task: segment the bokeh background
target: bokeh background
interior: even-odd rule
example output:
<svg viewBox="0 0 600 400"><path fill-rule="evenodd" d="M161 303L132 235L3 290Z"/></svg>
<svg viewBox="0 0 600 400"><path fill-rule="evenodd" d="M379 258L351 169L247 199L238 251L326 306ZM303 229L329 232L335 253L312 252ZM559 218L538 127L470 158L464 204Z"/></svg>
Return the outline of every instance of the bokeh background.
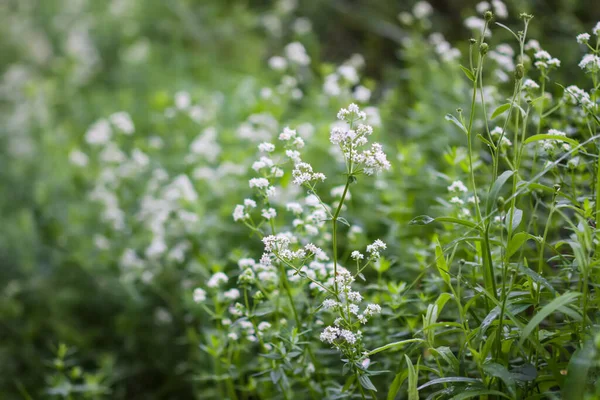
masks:
<svg viewBox="0 0 600 400"><path fill-rule="evenodd" d="M427 232L406 226L411 217L426 213L446 186L435 178L462 137L443 118L463 103L466 84L456 61L446 63L430 44L430 33L439 32L464 56L472 33L463 21L476 14L474 1L431 1L435 11L427 21L401 23L399 13L411 11L415 2L384 0L283 0L279 1L205 0L5 0L0 3L0 301L0 398L41 398L64 395L65 388L55 373L57 359L78 367L88 388L102 387L109 399L203 398L212 379L206 353L200 348L206 316L191 302L191 288L208 276L212 265L234 265L242 247L251 248L247 232L232 223L231 211L247 190L244 170L252 158L247 143L239 139L239 127L249 123L254 130L276 131L284 121L312 124L315 138L314 163L327 170L327 128L337 109L352 100L345 93L323 99L323 81L357 53L364 57L360 82L372 92L368 103L378 107L381 123L377 137L392 148L394 171L388 182L353 200L367 237L384 237L393 242L393 259L402 259L406 268L394 272L399 281L418 274L423 263L417 243ZM95 122L121 111L128 112L136 131L118 144L126 152L139 149L172 177L188 173L198 197L181 208L195 215L193 227L169 226L168 247L176 246L183 237L187 244L185 256L141 261L151 276L123 271L123 253L130 248L141 254L153 239L141 219L137 217L152 174L142 172L120 178L115 190L128 229L114 229L103 216L108 199L90 196L107 167L95 158L85 135ZM574 40L577 33L588 31L600 18L600 6L596 0L515 0L506 2L510 15L503 23L517 25L520 11L535 14L529 34L563 62L553 80L573 82L581 52ZM292 41L301 41L311 58L310 66L296 71L302 98L282 90L276 101L260 95L261 89L280 86L281 75L268 66L268 60ZM187 93L197 111L182 117L177 105L177 94ZM189 161L189 145L204 131L197 156ZM495 27L491 43L511 40L508 34ZM87 162L72 161L75 149L89 155ZM217 131L216 138L205 132L211 126Z"/></svg>

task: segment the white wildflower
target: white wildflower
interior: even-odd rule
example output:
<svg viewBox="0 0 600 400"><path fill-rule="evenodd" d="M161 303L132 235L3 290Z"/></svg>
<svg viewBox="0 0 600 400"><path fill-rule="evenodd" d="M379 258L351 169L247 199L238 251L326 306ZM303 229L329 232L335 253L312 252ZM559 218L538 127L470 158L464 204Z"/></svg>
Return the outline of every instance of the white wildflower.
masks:
<svg viewBox="0 0 600 400"><path fill-rule="evenodd" d="M231 289L226 291L223 294L225 298L231 300L235 300L239 298L240 296L240 292L238 289L234 288Z"/></svg>
<svg viewBox="0 0 600 400"><path fill-rule="evenodd" d="M88 165L88 161L89 161L88 157L84 152L74 149L76 150L72 150L69 154L69 159L70 163L76 166L80 167L84 167Z"/></svg>
<svg viewBox="0 0 600 400"><path fill-rule="evenodd" d="M207 297L206 295L206 291L200 288L196 288L193 292L193 299L195 303L201 303L205 301Z"/></svg>
<svg viewBox="0 0 600 400"><path fill-rule="evenodd" d="M130 135L134 133L135 129L133 122L130 116L127 112L119 112L112 114L109 118L110 122L118 128L122 132L125 134Z"/></svg>
<svg viewBox="0 0 600 400"><path fill-rule="evenodd" d="M576 39L578 44L587 44L591 37L589 33L583 33L578 35L577 35Z"/></svg>
<svg viewBox="0 0 600 400"><path fill-rule="evenodd" d="M211 288L215 288L220 286L220 285L228 282L228 277L222 272L217 272L211 276L207 283L207 287Z"/></svg>
<svg viewBox="0 0 600 400"><path fill-rule="evenodd" d="M377 304L368 304L364 312L364 315L368 317L370 317L376 314L382 313L381 312L381 306Z"/></svg>
<svg viewBox="0 0 600 400"><path fill-rule="evenodd" d="M261 214L264 218L268 220L273 219L275 218L277 214L275 209L273 208L269 208L267 209L263 209L261 212Z"/></svg>
<svg viewBox="0 0 600 400"><path fill-rule="evenodd" d="M250 188L254 188L255 187L261 189L267 188L269 185L269 181L265 178L253 178L249 180L249 184Z"/></svg>
<svg viewBox="0 0 600 400"><path fill-rule="evenodd" d="M107 143L110 139L112 135L112 131L109 123L106 119L101 119L93 124L87 131L85 135L85 139L88 144L94 145L98 145Z"/></svg>
<svg viewBox="0 0 600 400"><path fill-rule="evenodd" d="M462 192L466 193L468 190L466 186L464 185L462 181L455 181L447 188L449 192Z"/></svg>
<svg viewBox="0 0 600 400"><path fill-rule="evenodd" d="M309 55L306 53L306 49L301 43L297 42L292 42L285 46L284 50L287 58L291 62L300 65L305 66L309 64L311 60Z"/></svg>
<svg viewBox="0 0 600 400"><path fill-rule="evenodd" d="M276 71L282 71L286 69L287 67L287 61L284 57L278 56L273 56L268 60L268 64L270 68Z"/></svg>

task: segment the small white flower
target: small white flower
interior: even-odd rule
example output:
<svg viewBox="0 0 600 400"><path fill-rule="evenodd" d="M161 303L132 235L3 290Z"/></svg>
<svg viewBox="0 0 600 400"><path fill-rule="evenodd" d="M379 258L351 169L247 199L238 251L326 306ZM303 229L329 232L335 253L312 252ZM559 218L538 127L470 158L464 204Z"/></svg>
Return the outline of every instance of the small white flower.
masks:
<svg viewBox="0 0 600 400"><path fill-rule="evenodd" d="M269 322L263 321L259 323L257 327L259 331L263 331L267 330L271 328L271 324Z"/></svg>
<svg viewBox="0 0 600 400"><path fill-rule="evenodd" d="M286 69L287 67L287 61L284 57L278 56L273 56L268 60L268 64L270 68L276 71L282 71Z"/></svg>
<svg viewBox="0 0 600 400"><path fill-rule="evenodd" d="M523 88L525 89L532 90L539 89L540 87L536 82L530 79L526 79L523 83Z"/></svg>
<svg viewBox="0 0 600 400"><path fill-rule="evenodd" d="M458 197L456 196L455 196L450 199L450 203L458 205L463 205L464 203L464 201Z"/></svg>
<svg viewBox="0 0 600 400"><path fill-rule="evenodd" d="M72 150L69 154L69 159L70 163L76 166L80 167L84 167L88 165L88 156L83 152L79 150Z"/></svg>
<svg viewBox="0 0 600 400"><path fill-rule="evenodd" d="M351 254L351 258L358 261L364 259L364 255L361 252L357 251L353 251Z"/></svg>
<svg viewBox="0 0 600 400"><path fill-rule="evenodd" d="M578 35L577 35L576 39L578 44L587 44L591 36L587 33L583 33Z"/></svg>
<svg viewBox="0 0 600 400"><path fill-rule="evenodd" d="M94 123L87 131L85 135L85 139L88 144L94 145L98 145L107 143L110 139L112 135L111 127L108 121L104 119L101 119Z"/></svg>
<svg viewBox="0 0 600 400"><path fill-rule="evenodd" d="M184 91L180 91L176 93L175 94L174 98L175 102L175 107L180 110L184 110L190 107L191 103L191 97L189 93Z"/></svg>
<svg viewBox="0 0 600 400"><path fill-rule="evenodd" d="M362 300L362 295L358 292L354 291L350 291L347 293L347 297L348 301L355 303L360 303Z"/></svg>
<svg viewBox="0 0 600 400"><path fill-rule="evenodd" d="M223 293L224 297L230 300L235 300L239 298L240 296L240 292L238 289L234 288L233 288L229 290L228 290Z"/></svg>
<svg viewBox="0 0 600 400"><path fill-rule="evenodd" d="M269 185L269 181L265 178L253 178L249 180L249 184L250 188L255 188L253 187L260 188L260 189L267 188Z"/></svg>
<svg viewBox="0 0 600 400"><path fill-rule="evenodd" d="M249 218L249 214L245 212L245 207L242 205L236 205L236 207L235 207L232 215L235 222Z"/></svg>
<svg viewBox="0 0 600 400"><path fill-rule="evenodd" d="M201 303L205 301L207 297L206 296L206 291L200 288L196 288L193 293L193 299L195 303Z"/></svg>
<svg viewBox="0 0 600 400"><path fill-rule="evenodd" d="M275 145L271 143L267 142L262 142L264 143L260 143L258 147L259 151L264 152L273 152L275 149Z"/></svg>
<svg viewBox="0 0 600 400"><path fill-rule="evenodd" d="M303 212L303 208L302 207L299 203L296 202L286 203L286 210L291 212L295 214L300 214Z"/></svg>
<svg viewBox="0 0 600 400"><path fill-rule="evenodd" d="M364 312L365 316L370 317L376 314L382 313L381 312L382 310L380 305L376 304L368 304Z"/></svg>
<svg viewBox="0 0 600 400"><path fill-rule="evenodd" d="M448 191L451 192L462 192L466 193L468 190L466 186L461 181L457 180L459 181L455 181L449 186L448 187Z"/></svg>
<svg viewBox="0 0 600 400"><path fill-rule="evenodd" d="M266 219L269 220L275 218L277 215L276 210L273 208L267 208L269 209L264 209L261 211L261 215Z"/></svg>
<svg viewBox="0 0 600 400"><path fill-rule="evenodd" d="M296 137L296 131L289 128L290 127L285 127L282 133L280 133L279 138L279 140L284 141L288 141Z"/></svg>
<svg viewBox="0 0 600 400"><path fill-rule="evenodd" d="M320 340L327 343L331 344L340 337L341 332L339 328L331 326L327 326L324 330L320 335Z"/></svg>
<svg viewBox="0 0 600 400"><path fill-rule="evenodd" d="M418 19L422 19L426 18L432 14L433 10L432 6L427 2L425 1L418 1L413 7L413 12L414 16Z"/></svg>
<svg viewBox="0 0 600 400"><path fill-rule="evenodd" d="M363 103L365 103L369 101L371 97L371 90L365 87L366 86L359 85L354 89L353 96L356 101Z"/></svg>
<svg viewBox="0 0 600 400"><path fill-rule="evenodd" d="M582 59L580 63L579 62L579 67L582 69L587 69L595 71L599 69L600 69L600 57L597 56L593 54L586 54Z"/></svg>
<svg viewBox="0 0 600 400"><path fill-rule="evenodd" d="M217 272L211 276L206 285L210 288L215 288L220 286L220 285L228 282L228 277L222 272Z"/></svg>
<svg viewBox="0 0 600 400"><path fill-rule="evenodd" d="M285 46L285 54L288 60L293 63L303 66L310 64L310 56L306 53L306 49L301 43L297 42L292 42Z"/></svg>
<svg viewBox="0 0 600 400"><path fill-rule="evenodd" d="M123 133L129 135L134 134L135 128L130 116L127 112L118 112L113 114L109 118L110 122L114 125Z"/></svg>
<svg viewBox="0 0 600 400"><path fill-rule="evenodd" d="M231 333L227 333L229 334L227 335L229 339L233 341L237 341L239 338L239 336L234 332L229 332Z"/></svg>
<svg viewBox="0 0 600 400"><path fill-rule="evenodd" d="M357 339L356 335L350 331L345 329L342 329L340 333L341 338L343 338L347 343L352 344L356 343Z"/></svg>
<svg viewBox="0 0 600 400"><path fill-rule="evenodd" d="M327 310L334 309L339 306L339 303L336 301L332 299L327 299L323 301L322 307Z"/></svg>

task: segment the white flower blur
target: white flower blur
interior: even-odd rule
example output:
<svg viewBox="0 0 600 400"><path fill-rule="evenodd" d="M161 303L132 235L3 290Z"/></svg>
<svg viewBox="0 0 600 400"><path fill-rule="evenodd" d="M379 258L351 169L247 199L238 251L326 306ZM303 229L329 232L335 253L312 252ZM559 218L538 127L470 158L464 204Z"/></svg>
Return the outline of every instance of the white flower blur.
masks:
<svg viewBox="0 0 600 400"><path fill-rule="evenodd" d="M206 285L210 288L216 288L222 285L223 284L228 282L228 277L222 272L217 272L211 276Z"/></svg>
<svg viewBox="0 0 600 400"><path fill-rule="evenodd" d="M206 296L206 291L200 288L196 288L193 292L193 299L195 303L201 303L205 301L207 297Z"/></svg>

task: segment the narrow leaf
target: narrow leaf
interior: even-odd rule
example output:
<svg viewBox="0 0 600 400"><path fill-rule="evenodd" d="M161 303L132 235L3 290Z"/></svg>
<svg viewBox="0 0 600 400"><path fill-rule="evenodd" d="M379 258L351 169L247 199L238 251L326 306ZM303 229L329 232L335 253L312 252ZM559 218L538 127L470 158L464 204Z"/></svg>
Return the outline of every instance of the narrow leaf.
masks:
<svg viewBox="0 0 600 400"><path fill-rule="evenodd" d="M400 389L404 381L407 377L407 371L403 371L403 372L398 373L395 377L388 391L387 398L387 400L394 400Z"/></svg>
<svg viewBox="0 0 600 400"><path fill-rule="evenodd" d="M390 343L380 347L373 350L368 353L369 356L386 350L403 346L410 343L419 343L425 341L421 339L408 339L406 340Z"/></svg>
<svg viewBox="0 0 600 400"><path fill-rule="evenodd" d="M460 66L461 70L462 70L470 81L475 82L475 77L471 70L461 65Z"/></svg>
<svg viewBox="0 0 600 400"><path fill-rule="evenodd" d="M451 400L460 400L472 398L476 397L477 399L485 398L481 396L493 395L502 397L510 399L511 398L504 393L499 391L494 390L482 389L477 390L468 390L461 393L451 398Z"/></svg>
<svg viewBox="0 0 600 400"><path fill-rule="evenodd" d="M526 232L519 232L513 236L508 244L506 252L506 258L508 259L521 248L526 241L531 239L537 241L538 239L537 237L530 234Z"/></svg>
<svg viewBox="0 0 600 400"><path fill-rule="evenodd" d="M450 276L448 272L448 266L439 240L436 235L435 242L435 247L436 265L439 273L442 278L447 285L450 285Z"/></svg>
<svg viewBox="0 0 600 400"><path fill-rule="evenodd" d="M359 374L358 380L362 387L368 390L371 390L376 392L377 390L373 384L368 376L364 374L360 375Z"/></svg>
<svg viewBox="0 0 600 400"><path fill-rule="evenodd" d="M526 275L539 285L540 285L548 289L552 294L556 295L556 291L550 282L536 272L531 269L527 266L519 264L517 268L522 273Z"/></svg>
<svg viewBox="0 0 600 400"><path fill-rule="evenodd" d="M522 345L524 341L528 338L532 331L547 317L561 307L566 305L570 303L582 294L574 292L568 292L556 298L551 302L542 308L530 321L525 327L522 332L519 344Z"/></svg>
<svg viewBox="0 0 600 400"><path fill-rule="evenodd" d="M542 134L538 134L532 136L528 138L524 141L524 144L528 144L539 141L544 140L556 140L568 143L574 146L578 146L579 144L576 140L558 135Z"/></svg>
<svg viewBox="0 0 600 400"><path fill-rule="evenodd" d="M502 365L494 362L489 363L484 365L483 370L487 373L492 376L500 379L505 385L508 389L509 393L514 397L516 392L516 383L513 375Z"/></svg>
<svg viewBox="0 0 600 400"><path fill-rule="evenodd" d="M461 129L464 133L467 133L467 131L463 124L454 116L451 114L446 114L445 118L446 120L451 122Z"/></svg>
<svg viewBox="0 0 600 400"><path fill-rule="evenodd" d="M499 195L499 193L502 187L506 182L514 173L512 170L507 170L500 175L494 183L490 190L486 205L486 210L488 214L490 214L494 206Z"/></svg>
<svg viewBox="0 0 600 400"><path fill-rule="evenodd" d="M482 384L481 380L473 378L461 377L447 377L443 378L440 378L432 380L422 385L417 390L421 390L427 387L438 384L458 382L469 383L477 383Z"/></svg>
<svg viewBox="0 0 600 400"><path fill-rule="evenodd" d="M418 379L418 375L413 364L409 357L405 354L405 359L407 364L408 372L408 396L409 400L419 400L418 387L417 389Z"/></svg>
<svg viewBox="0 0 600 400"><path fill-rule="evenodd" d="M505 112L510 109L511 105L509 102L498 107L493 113L491 117L491 119L494 119L499 116Z"/></svg>

